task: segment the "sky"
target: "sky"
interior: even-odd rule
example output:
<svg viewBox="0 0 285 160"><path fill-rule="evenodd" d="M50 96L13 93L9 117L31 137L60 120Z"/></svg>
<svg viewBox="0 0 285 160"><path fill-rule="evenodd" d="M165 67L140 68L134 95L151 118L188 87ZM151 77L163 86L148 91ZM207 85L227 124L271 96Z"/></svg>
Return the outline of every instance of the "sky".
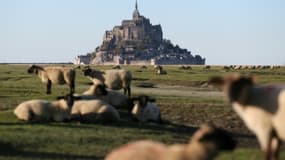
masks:
<svg viewBox="0 0 285 160"><path fill-rule="evenodd" d="M138 0L138 6L140 14L150 19L152 24L161 24L164 38L171 40L174 44L178 44L182 48L186 48L191 51L193 55L199 54L206 59L206 64L215 65L243 64L256 65L258 64L263 65L267 64L272 65L285 65L285 0L175 0ZM0 0L0 63L27 63L72 62L76 56L91 52L102 43L103 35L106 30L111 30L114 26L119 25L123 19L131 19L135 6L135 0Z"/></svg>

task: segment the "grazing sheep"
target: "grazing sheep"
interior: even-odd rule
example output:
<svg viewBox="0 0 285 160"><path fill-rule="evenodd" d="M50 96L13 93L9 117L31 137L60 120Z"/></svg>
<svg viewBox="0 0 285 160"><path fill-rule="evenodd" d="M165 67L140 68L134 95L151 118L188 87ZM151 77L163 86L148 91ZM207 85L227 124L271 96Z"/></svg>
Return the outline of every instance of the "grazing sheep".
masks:
<svg viewBox="0 0 285 160"><path fill-rule="evenodd" d="M116 65L111 68L113 69L121 69L121 66L120 65Z"/></svg>
<svg viewBox="0 0 285 160"><path fill-rule="evenodd" d="M110 90L106 90L105 85L99 84L95 85L94 83L88 90L83 93L83 95L95 96L97 100L98 99L102 100L105 102L113 106L118 109L121 108L125 108L129 110L130 113L134 105L131 99L128 97L118 92Z"/></svg>
<svg viewBox="0 0 285 160"><path fill-rule="evenodd" d="M187 66L183 65L178 68L181 70L192 70L192 67L191 66Z"/></svg>
<svg viewBox="0 0 285 160"><path fill-rule="evenodd" d="M161 116L160 109L153 103L150 102L155 102L155 99L150 98L147 96L143 95L136 98L132 98L133 101L138 101L138 103L134 105L134 106L132 110L132 114L135 121L136 120L140 122L146 122L150 121L157 122L161 123Z"/></svg>
<svg viewBox="0 0 285 160"><path fill-rule="evenodd" d="M107 88L115 90L118 90L122 88L124 89L124 94L126 95L127 93L130 98L131 94L131 90L130 86L131 86L132 75L130 71L122 69L116 70L108 70L104 71L92 70L92 69L88 67L83 70L85 76L87 76L92 80L94 84L105 84Z"/></svg>
<svg viewBox="0 0 285 160"><path fill-rule="evenodd" d="M75 70L71 68L65 67L43 67L35 65L30 66L27 71L30 74L36 74L40 78L42 82L47 84L47 89L46 93L49 94L51 94L51 90L52 84L68 84L70 88L70 93L74 93L75 87Z"/></svg>
<svg viewBox="0 0 285 160"><path fill-rule="evenodd" d="M30 122L52 121L62 122L62 121L71 119L70 118L70 111L72 106L74 102L74 99L71 94L64 97L58 97L59 100L50 102L45 100L31 100L23 102L16 107L14 111L14 113L18 119Z"/></svg>
<svg viewBox="0 0 285 160"><path fill-rule="evenodd" d="M235 149L236 142L232 138L226 131L207 125L202 125L200 129L196 131L191 139L188 144L182 144L166 145L162 143L149 140L142 140L129 143L111 151L105 158L105 160L211 160L215 158L220 150L229 151Z"/></svg>
<svg viewBox="0 0 285 160"><path fill-rule="evenodd" d="M207 65L203 67L203 69L207 69L207 70L211 69L211 66L209 65Z"/></svg>
<svg viewBox="0 0 285 160"><path fill-rule="evenodd" d="M276 86L272 85L268 86L260 86L255 84L253 78L244 76L236 75L230 75L232 76L218 77L213 77L209 83L219 86L223 89L229 99L230 103L232 104L233 108L245 123L248 128L256 135L259 142L262 150L265 154L265 159L277 159L279 151L280 142L285 140L285 127L284 123L285 111L285 86Z"/></svg>
<svg viewBox="0 0 285 160"><path fill-rule="evenodd" d="M140 65L140 69L147 69L147 66L146 65L142 65L141 67Z"/></svg>
<svg viewBox="0 0 285 160"><path fill-rule="evenodd" d="M120 116L117 110L112 106L108 104L103 101L98 99L93 99L95 100L81 100L74 102L72 109L71 114L72 119L78 119L83 122L91 123L102 122L115 122L119 120L120 118Z"/></svg>

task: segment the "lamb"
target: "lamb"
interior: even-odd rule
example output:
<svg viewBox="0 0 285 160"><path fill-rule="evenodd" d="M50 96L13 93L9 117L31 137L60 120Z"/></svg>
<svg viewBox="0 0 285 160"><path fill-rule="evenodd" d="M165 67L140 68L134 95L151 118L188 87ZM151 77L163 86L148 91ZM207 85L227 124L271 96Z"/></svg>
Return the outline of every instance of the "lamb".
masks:
<svg viewBox="0 0 285 160"><path fill-rule="evenodd" d="M132 75L130 71L123 69L109 70L103 71L93 70L89 67L88 67L83 70L85 76L87 76L92 80L94 84L105 84L107 88L115 90L118 90L122 88L124 89L124 94L126 95L127 93L130 98L131 94L131 90L130 86L131 86Z"/></svg>
<svg viewBox="0 0 285 160"><path fill-rule="evenodd" d="M132 113L134 120L136 120L140 122L146 122L151 121L161 123L161 116L160 109L153 103L150 102L155 102L155 99L153 99L147 96L143 95L142 95L136 98L132 98L133 101L138 101L138 103L134 105L133 110L132 108Z"/></svg>
<svg viewBox="0 0 285 160"><path fill-rule="evenodd" d="M117 110L112 106L108 104L103 101L98 99L93 99L95 100L82 100L74 102L71 113L71 117L75 120L78 119L83 122L89 123L104 122L115 122L119 120L120 118L120 116Z"/></svg>
<svg viewBox="0 0 285 160"><path fill-rule="evenodd" d="M95 98L96 99L100 99L118 109L122 108L126 108L130 112L134 105L131 99L128 97L118 92L110 90L106 90L106 89L105 85L99 84L95 85L94 83L88 90L83 93L83 96L90 96Z"/></svg>
<svg viewBox="0 0 285 160"><path fill-rule="evenodd" d="M60 122L61 122L65 120L69 120L70 118L70 111L72 106L74 102L74 99L70 93L69 95L68 95L64 97L58 97L59 100L50 102L45 100L31 100L23 102L16 107L14 111L14 113L18 119L29 122L55 121Z"/></svg>
<svg viewBox="0 0 285 160"><path fill-rule="evenodd" d="M244 122L247 127L256 135L261 147L261 148L265 155L265 159L268 160L272 159L274 160L278 158L279 148L281 141L285 141L285 128L284 124L285 110L285 87L276 85L262 86L256 85L253 77L236 75L229 75L231 76L217 77L213 77L209 83L213 84L222 88L227 96L233 108Z"/></svg>
<svg viewBox="0 0 285 160"><path fill-rule="evenodd" d="M60 84L60 85L64 84L68 84L70 89L70 93L74 93L75 87L75 70L71 68L65 67L43 67L35 65L30 66L27 71L30 74L36 74L40 78L42 82L47 84L47 89L46 93L49 94L51 94L51 90L52 84Z"/></svg>
<svg viewBox="0 0 285 160"><path fill-rule="evenodd" d="M199 130L195 132L192 138L188 144L182 144L166 145L159 142L155 142L150 140L142 140L129 143L111 151L105 158L105 160L135 160L133 159L140 160L209 160L214 159L217 154L221 150L229 151L235 148L236 143L230 135L225 131L209 125L202 125Z"/></svg>

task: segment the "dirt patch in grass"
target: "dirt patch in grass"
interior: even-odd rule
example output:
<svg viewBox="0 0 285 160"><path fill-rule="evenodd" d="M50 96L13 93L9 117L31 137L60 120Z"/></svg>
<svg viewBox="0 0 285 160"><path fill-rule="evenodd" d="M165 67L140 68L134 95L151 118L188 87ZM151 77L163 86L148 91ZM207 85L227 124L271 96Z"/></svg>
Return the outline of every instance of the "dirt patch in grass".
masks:
<svg viewBox="0 0 285 160"><path fill-rule="evenodd" d="M205 123L212 123L219 127L227 130L232 133L237 140L239 146L246 147L259 147L255 137L247 128L244 124L232 109L231 106L214 105L202 104L192 104L186 103L182 104L178 103L174 103L170 104L163 103L158 105L161 109L162 115L162 119L177 124L194 127L197 127Z"/></svg>

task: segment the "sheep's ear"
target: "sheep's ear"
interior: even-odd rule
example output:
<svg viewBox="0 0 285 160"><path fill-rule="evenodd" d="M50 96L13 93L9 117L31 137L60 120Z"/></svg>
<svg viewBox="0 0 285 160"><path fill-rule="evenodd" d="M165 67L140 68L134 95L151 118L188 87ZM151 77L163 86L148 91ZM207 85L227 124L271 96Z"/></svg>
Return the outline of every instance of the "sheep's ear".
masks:
<svg viewBox="0 0 285 160"><path fill-rule="evenodd" d="M149 98L148 101L151 102L156 102L156 99L152 98Z"/></svg>
<svg viewBox="0 0 285 160"><path fill-rule="evenodd" d="M253 82L251 83L256 84L257 80L257 78L253 75L249 75L248 78Z"/></svg>
<svg viewBox="0 0 285 160"><path fill-rule="evenodd" d="M139 100L138 97L134 97L130 99L133 101L138 101Z"/></svg>

